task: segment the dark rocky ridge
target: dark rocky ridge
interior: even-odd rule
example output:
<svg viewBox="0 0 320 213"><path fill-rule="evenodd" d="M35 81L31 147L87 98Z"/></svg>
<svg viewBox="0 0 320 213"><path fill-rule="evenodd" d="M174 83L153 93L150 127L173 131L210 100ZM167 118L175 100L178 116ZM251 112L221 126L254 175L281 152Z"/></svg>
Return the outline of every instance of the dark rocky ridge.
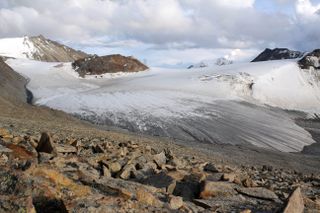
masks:
<svg viewBox="0 0 320 213"><path fill-rule="evenodd" d="M319 70L320 68L320 49L317 49L312 52L305 55L298 63L301 69L308 69L312 68L316 70Z"/></svg>
<svg viewBox="0 0 320 213"><path fill-rule="evenodd" d="M32 54L32 59L49 62L70 62L86 57L90 56L89 55L81 51L75 50L59 43L46 38L41 35L39 36L28 37L28 38L34 45L36 49L36 52Z"/></svg>
<svg viewBox="0 0 320 213"><path fill-rule="evenodd" d="M115 54L117 55L112 55L102 56L100 57L95 55L93 56L77 60L76 61L72 63L73 68L78 72L81 77L83 77L86 75L101 75L106 73L127 72L135 72L144 71L148 69L149 68L138 60L132 57L126 57L119 54Z"/></svg>
<svg viewBox="0 0 320 213"><path fill-rule="evenodd" d="M290 50L286 48L280 48L270 49L268 48L266 49L254 59L250 62L268 61L273 60L292 59L299 58L303 56L303 53L299 51L296 51Z"/></svg>

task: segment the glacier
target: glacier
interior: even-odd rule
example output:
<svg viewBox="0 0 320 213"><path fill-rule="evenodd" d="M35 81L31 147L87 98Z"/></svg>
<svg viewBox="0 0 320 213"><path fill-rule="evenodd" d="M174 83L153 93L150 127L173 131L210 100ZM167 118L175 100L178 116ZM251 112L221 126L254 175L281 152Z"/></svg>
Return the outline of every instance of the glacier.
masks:
<svg viewBox="0 0 320 213"><path fill-rule="evenodd" d="M295 123L294 119L302 115L291 111L300 111L308 115L320 112L320 93L319 80L312 72L300 69L295 60L286 60L266 62L233 64L220 67L210 67L199 69L176 69L152 68L146 72L107 74L80 78L72 68L70 63L54 63L42 62L25 59L10 59L6 62L15 70L30 80L27 87L34 94L34 104L43 105L66 112L99 125L116 126L135 132L171 138L185 142L243 144L250 144L269 149L287 152L294 152L301 151L304 146L311 145L314 141L309 133Z"/></svg>

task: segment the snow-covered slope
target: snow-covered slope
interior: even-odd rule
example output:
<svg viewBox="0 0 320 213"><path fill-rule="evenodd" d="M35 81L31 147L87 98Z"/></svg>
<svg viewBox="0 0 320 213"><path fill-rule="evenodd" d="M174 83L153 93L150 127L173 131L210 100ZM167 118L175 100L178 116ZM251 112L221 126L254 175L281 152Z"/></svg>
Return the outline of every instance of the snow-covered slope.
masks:
<svg viewBox="0 0 320 213"><path fill-rule="evenodd" d="M273 108L265 104L285 109L300 110L310 113L320 113L319 82L313 81L312 74L299 69L295 61L279 61L241 64L211 68L174 70L170 69L151 68L149 72L139 73L97 76L88 78L79 78L76 72L72 70L70 63L59 64L39 62L21 59L17 60L12 59L7 62L17 71L31 79L28 88L34 93L35 104L44 105L65 111L100 124L111 124L126 128L132 131L138 131L154 135L167 136L188 142L225 143L236 144L250 143L258 146L285 151L300 151L305 146L314 142L309 133L295 124L291 114L278 108Z"/></svg>
<svg viewBox="0 0 320 213"><path fill-rule="evenodd" d="M10 38L0 39L0 55L3 56L17 58L32 58L34 53L37 51L33 44L28 38L29 37L23 37L19 38Z"/></svg>
<svg viewBox="0 0 320 213"><path fill-rule="evenodd" d="M19 38L10 38L0 39L0 56L10 57L15 58L32 59L41 61L56 62L71 62L78 59L83 58L88 56L88 55L80 51L75 50L66 46L60 44L54 41L47 39L40 35L40 36L29 37L27 36Z"/></svg>

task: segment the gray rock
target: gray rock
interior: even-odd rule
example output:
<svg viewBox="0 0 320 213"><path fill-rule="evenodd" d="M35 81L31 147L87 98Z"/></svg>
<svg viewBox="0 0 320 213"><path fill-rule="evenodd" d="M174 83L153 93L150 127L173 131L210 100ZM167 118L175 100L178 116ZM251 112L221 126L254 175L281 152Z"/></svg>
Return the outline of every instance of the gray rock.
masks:
<svg viewBox="0 0 320 213"><path fill-rule="evenodd" d="M272 191L262 187L248 188L240 188L240 187L236 189L238 192L244 195L256 198L268 200L278 200L278 196Z"/></svg>
<svg viewBox="0 0 320 213"><path fill-rule="evenodd" d="M210 163L207 163L204 167L204 171L208 171L209 172L215 173L219 172L219 171L214 164Z"/></svg>

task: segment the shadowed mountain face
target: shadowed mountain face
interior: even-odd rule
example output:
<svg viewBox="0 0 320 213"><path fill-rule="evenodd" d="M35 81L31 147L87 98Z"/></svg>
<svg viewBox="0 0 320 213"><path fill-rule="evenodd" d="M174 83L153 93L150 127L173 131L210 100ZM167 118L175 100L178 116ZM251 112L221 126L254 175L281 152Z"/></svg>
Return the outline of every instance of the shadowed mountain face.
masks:
<svg viewBox="0 0 320 213"><path fill-rule="evenodd" d="M286 48L280 48L270 49L268 48L266 49L254 59L253 58L252 62L267 61L273 60L292 59L299 58L303 56L303 53L298 51L293 51Z"/></svg>
<svg viewBox="0 0 320 213"><path fill-rule="evenodd" d="M138 60L132 57L126 57L118 54L116 55L98 56L94 56L77 60L76 61L72 63L73 68L78 72L81 77L83 77L86 75L101 75L106 73L127 72L136 72L143 71L148 69L149 68Z"/></svg>

